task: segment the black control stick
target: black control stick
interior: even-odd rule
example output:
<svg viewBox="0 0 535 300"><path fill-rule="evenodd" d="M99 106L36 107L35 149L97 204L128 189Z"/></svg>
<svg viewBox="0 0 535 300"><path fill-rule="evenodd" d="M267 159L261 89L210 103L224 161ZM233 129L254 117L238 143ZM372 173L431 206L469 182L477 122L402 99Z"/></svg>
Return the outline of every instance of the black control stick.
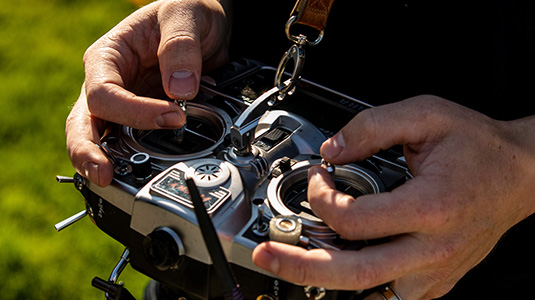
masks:
<svg viewBox="0 0 535 300"><path fill-rule="evenodd" d="M107 300L136 300L135 298L123 285L119 284L112 283L96 276L92 281L92 285L97 288L105 292L107 296Z"/></svg>

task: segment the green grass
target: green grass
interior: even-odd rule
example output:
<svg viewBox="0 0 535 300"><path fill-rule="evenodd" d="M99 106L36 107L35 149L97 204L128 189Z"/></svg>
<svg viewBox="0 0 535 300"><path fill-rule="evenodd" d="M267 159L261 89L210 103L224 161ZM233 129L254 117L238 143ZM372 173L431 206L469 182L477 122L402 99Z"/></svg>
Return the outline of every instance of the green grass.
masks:
<svg viewBox="0 0 535 300"><path fill-rule="evenodd" d="M55 232L53 225L84 208L82 196L70 185L55 183L55 174L72 175L74 171L68 159L64 137L64 122L72 104L77 98L84 74L82 60L85 49L98 38L135 9L127 0L21 0L17 1L4 1L0 7L0 274L0 299L104 299L103 293L90 286L91 279L95 276L106 278L122 253L123 247L103 233L86 218L60 233ZM148 279L128 267L120 278L137 298L141 299L142 291Z"/></svg>

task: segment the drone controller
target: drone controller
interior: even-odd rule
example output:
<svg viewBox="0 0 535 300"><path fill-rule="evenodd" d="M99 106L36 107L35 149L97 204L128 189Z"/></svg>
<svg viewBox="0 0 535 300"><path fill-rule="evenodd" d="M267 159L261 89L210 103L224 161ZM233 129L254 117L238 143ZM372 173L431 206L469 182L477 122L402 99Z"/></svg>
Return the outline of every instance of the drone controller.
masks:
<svg viewBox="0 0 535 300"><path fill-rule="evenodd" d="M101 230L128 248L104 287L116 287L116 279L128 261L134 268L180 294L186 299L223 299L223 288L204 240L187 184L188 178L193 180L219 239L224 254L245 299L349 299L355 292L326 290L320 287L302 287L282 280L252 264L251 253L256 246L265 241L274 240L309 248L356 251L375 241L349 241L330 229L309 207L306 196L308 168L322 163L319 150L322 143L340 129L355 115L371 106L360 101L305 80L300 81L294 93L282 101L273 101L270 90L276 69L251 60L241 59L203 76L200 91L196 99L187 103L187 127L180 141L175 140L173 130L141 130L114 124L102 139L102 149L114 163L115 171L113 182L108 187L100 187L77 175L71 180L85 198L86 210L56 226L61 229L87 213ZM337 188L355 197L388 191L408 180L410 176L401 152L391 148L361 162L331 168Z"/></svg>

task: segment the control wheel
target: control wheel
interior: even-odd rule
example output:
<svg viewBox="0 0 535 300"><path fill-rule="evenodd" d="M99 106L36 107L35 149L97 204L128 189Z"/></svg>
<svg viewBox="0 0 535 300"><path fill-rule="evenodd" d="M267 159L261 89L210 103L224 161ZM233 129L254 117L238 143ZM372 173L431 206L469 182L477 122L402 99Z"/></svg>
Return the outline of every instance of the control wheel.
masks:
<svg viewBox="0 0 535 300"><path fill-rule="evenodd" d="M143 244L145 259L153 266L162 271L179 268L178 267L181 261L181 258L185 253L183 244L178 234L170 228L166 227L160 227L156 229L145 238Z"/></svg>

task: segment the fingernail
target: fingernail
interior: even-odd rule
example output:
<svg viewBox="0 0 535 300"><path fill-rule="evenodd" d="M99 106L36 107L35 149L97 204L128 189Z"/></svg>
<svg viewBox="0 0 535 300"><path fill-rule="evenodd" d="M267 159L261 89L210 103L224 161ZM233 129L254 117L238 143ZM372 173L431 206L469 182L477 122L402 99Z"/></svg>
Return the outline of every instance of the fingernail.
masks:
<svg viewBox="0 0 535 300"><path fill-rule="evenodd" d="M163 128L177 128L181 126L182 126L183 122L182 118L178 112L168 112L158 116L155 121L156 121L157 125Z"/></svg>
<svg viewBox="0 0 535 300"><path fill-rule="evenodd" d="M337 156L341 153L345 146L345 141L342 132L339 132L334 136L327 140L322 147L321 151L322 156L327 159L331 159L336 157Z"/></svg>
<svg viewBox="0 0 535 300"><path fill-rule="evenodd" d="M92 182L97 184L98 186L99 182L99 165L92 162L84 162L82 166L82 169L84 177L88 179Z"/></svg>
<svg viewBox="0 0 535 300"><path fill-rule="evenodd" d="M255 257L254 262L257 266L270 272L276 274L278 273L280 267L278 258L270 252L265 248L263 248L263 249L255 253Z"/></svg>
<svg viewBox="0 0 535 300"><path fill-rule="evenodd" d="M195 77L191 71L185 70L180 70L182 71L177 71L172 74L169 81L169 89L170 93L177 97L186 97L190 96L195 93L196 89L196 81Z"/></svg>

